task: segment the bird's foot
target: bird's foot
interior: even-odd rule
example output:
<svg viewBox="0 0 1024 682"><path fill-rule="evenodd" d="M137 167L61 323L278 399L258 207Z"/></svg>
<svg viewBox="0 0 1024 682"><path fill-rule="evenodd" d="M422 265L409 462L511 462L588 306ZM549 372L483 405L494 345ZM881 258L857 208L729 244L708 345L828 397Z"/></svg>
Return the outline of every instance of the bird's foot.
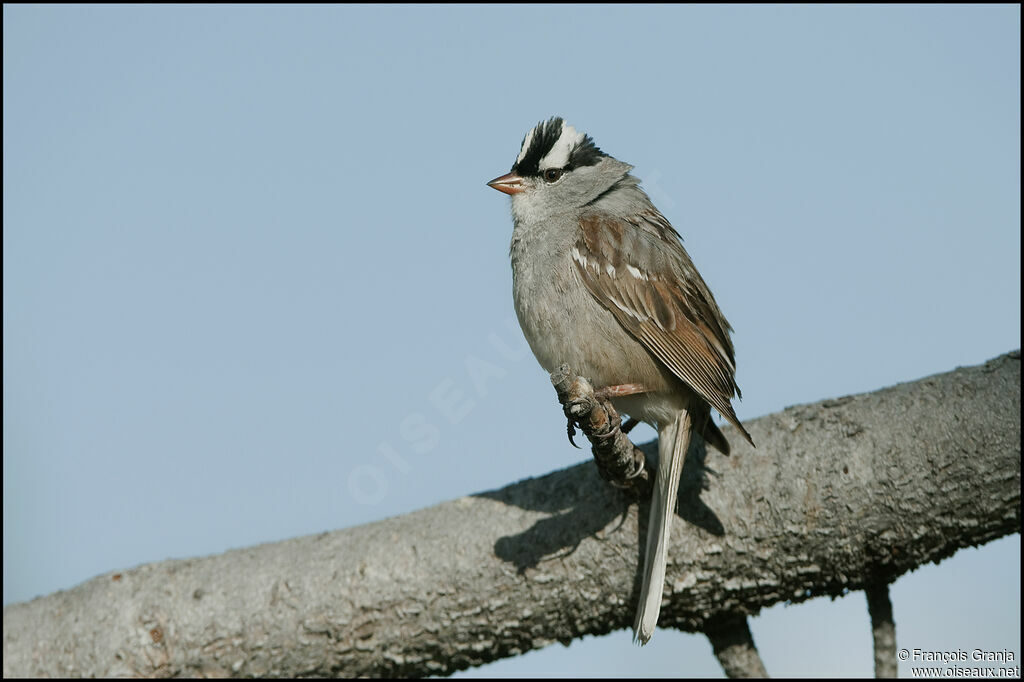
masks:
<svg viewBox="0 0 1024 682"><path fill-rule="evenodd" d="M574 374L568 365L562 365L551 374L551 380L567 420L567 431L571 443L576 428L580 428L591 442L593 454L601 477L618 487L627 489L640 496L649 495L654 476L653 468L646 466L645 454L633 445L623 433L636 425L637 420L631 418L624 426L610 398L646 392L646 388L640 384L622 384L595 391L585 378Z"/></svg>
<svg viewBox="0 0 1024 682"><path fill-rule="evenodd" d="M635 383L622 384L609 386L593 390L593 398L599 401L607 401L616 398L644 393L649 391L643 384ZM574 417L590 412L593 407L593 403L584 397L583 399L571 400L564 406L568 418L567 429L570 443L575 447L579 448L574 441L575 430ZM618 418L612 421L609 430L605 433L595 433L591 436L601 439L613 438L618 432L627 433L638 424L638 420L630 418L625 425L620 426Z"/></svg>

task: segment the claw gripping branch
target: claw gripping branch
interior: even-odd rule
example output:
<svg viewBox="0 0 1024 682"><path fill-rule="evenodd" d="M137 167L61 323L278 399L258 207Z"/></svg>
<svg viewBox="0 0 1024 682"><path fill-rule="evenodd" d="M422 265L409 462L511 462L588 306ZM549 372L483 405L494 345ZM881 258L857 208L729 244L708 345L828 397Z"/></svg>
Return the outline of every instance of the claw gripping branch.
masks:
<svg viewBox="0 0 1024 682"><path fill-rule="evenodd" d="M586 379L575 375L568 365L564 364L551 373L551 380L568 421L570 443L575 432L575 427L579 427L591 443L593 455L601 476L615 486L629 490L639 495L649 494L654 473L653 468L647 465L644 453L631 442L620 426L621 419L606 394L594 389Z"/></svg>

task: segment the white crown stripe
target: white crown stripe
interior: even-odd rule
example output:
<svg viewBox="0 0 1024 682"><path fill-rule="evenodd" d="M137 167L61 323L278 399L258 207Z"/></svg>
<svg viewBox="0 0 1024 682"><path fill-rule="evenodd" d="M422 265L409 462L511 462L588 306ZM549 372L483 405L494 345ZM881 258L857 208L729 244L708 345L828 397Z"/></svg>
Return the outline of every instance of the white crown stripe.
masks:
<svg viewBox="0 0 1024 682"><path fill-rule="evenodd" d="M541 171L552 168L564 168L568 163L572 150L583 141L585 135L563 121L561 133L551 150L540 160L539 167Z"/></svg>
<svg viewBox="0 0 1024 682"><path fill-rule="evenodd" d="M529 131L523 141L520 152L517 158L516 163L517 164L521 162L527 153L531 144L536 128Z"/></svg>

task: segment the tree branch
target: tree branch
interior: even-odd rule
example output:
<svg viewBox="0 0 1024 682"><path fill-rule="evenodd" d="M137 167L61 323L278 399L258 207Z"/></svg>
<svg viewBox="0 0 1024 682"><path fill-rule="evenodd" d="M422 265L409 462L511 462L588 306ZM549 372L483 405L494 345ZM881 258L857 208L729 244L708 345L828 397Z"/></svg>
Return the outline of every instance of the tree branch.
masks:
<svg viewBox="0 0 1024 682"><path fill-rule="evenodd" d="M873 635L875 678L898 678L898 670L894 621L888 583L878 582L867 586L865 590Z"/></svg>
<svg viewBox="0 0 1024 682"><path fill-rule="evenodd" d="M705 631L712 645L714 652L728 678L768 678L767 673L751 635L746 616L734 614L722 614L709 618Z"/></svg>
<svg viewBox="0 0 1024 682"><path fill-rule="evenodd" d="M537 478L372 524L194 559L159 562L97 577L69 590L4 608L4 675L9 676L231 675L236 676L418 676L447 673L558 642L630 626L639 590L638 514L628 495L603 483L590 462ZM775 602L838 594L891 580L917 566L1020 530L1020 354L1015 352L987 363L862 395L794 407L747 423L760 447L755 451L737 438L730 458L693 449L688 453L705 467L685 466L678 511L686 523L675 523L666 584L671 597L661 612L661 626L700 632L721 613L752 614Z"/></svg>

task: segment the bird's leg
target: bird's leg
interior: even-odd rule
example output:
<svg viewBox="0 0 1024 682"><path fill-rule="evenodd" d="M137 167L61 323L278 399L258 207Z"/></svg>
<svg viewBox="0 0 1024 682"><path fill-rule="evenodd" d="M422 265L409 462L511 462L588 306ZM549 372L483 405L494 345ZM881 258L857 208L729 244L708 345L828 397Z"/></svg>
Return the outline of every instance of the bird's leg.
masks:
<svg viewBox="0 0 1024 682"><path fill-rule="evenodd" d="M595 397L602 398L615 398L628 396L648 392L648 390L643 384L633 383L623 384L603 387L594 391Z"/></svg>
<svg viewBox="0 0 1024 682"><path fill-rule="evenodd" d="M632 383L604 387L595 390L594 393L595 398L605 400L648 392L648 389L642 384ZM617 422L610 432L601 437L613 437L616 433L620 431L627 434L639 423L637 419L630 417L621 428ZM571 435L569 440L572 442Z"/></svg>
<svg viewBox="0 0 1024 682"><path fill-rule="evenodd" d="M613 398L623 397L637 394L647 392L647 388L642 384L632 383L602 387L594 391L594 397L600 401L609 401ZM593 434L599 438L611 438L621 431L626 433L636 425L637 420L633 419L626 423L626 428L622 428L617 417L606 434Z"/></svg>

